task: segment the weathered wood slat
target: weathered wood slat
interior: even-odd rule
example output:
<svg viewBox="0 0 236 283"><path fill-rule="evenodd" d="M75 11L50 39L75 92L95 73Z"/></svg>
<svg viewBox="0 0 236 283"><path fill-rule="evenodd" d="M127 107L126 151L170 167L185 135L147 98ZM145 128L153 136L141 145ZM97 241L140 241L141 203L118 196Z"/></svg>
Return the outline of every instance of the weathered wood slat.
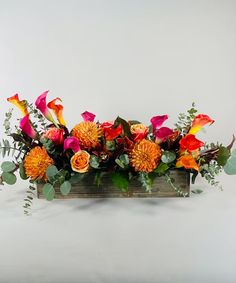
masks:
<svg viewBox="0 0 236 283"><path fill-rule="evenodd" d="M59 199L82 198L125 198L130 197L139 198L143 198L150 197L148 198L163 197L179 197L179 194L165 181L164 177L156 177L153 184L153 188L151 193L145 191L145 190L137 180L131 181L129 188L129 192L125 193L121 192L118 188L114 187L110 179L109 174L105 174L102 178L102 183L100 187L97 187L93 182L93 178L83 179L81 183L72 186L70 193L66 196L61 195L59 187L55 189L56 193L55 198ZM190 186L190 176L188 172L179 170L171 170L171 177L175 179L175 184L181 188L181 191L189 196ZM37 192L38 198L44 198L43 191L43 184L38 184L37 188Z"/></svg>

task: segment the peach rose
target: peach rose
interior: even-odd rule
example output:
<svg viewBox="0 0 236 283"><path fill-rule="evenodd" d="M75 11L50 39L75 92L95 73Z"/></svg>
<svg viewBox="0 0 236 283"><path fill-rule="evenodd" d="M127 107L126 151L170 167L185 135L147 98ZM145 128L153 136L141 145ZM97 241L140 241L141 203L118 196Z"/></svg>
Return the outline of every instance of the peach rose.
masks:
<svg viewBox="0 0 236 283"><path fill-rule="evenodd" d="M71 159L71 166L73 171L80 173L84 173L88 171L89 167L90 154L86 151L84 150L80 150L74 154Z"/></svg>
<svg viewBox="0 0 236 283"><path fill-rule="evenodd" d="M146 138L146 137L148 133L148 127L143 124L133 124L135 125L131 125L130 129L132 136L133 134L134 141L138 141L143 139Z"/></svg>

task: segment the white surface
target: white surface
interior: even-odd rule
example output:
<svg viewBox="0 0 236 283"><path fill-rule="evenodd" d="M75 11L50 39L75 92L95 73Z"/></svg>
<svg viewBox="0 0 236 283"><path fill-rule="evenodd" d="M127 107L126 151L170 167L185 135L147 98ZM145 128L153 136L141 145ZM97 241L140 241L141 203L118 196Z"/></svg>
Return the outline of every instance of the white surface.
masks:
<svg viewBox="0 0 236 283"><path fill-rule="evenodd" d="M135 118L147 123L153 115L169 113L170 117L167 125L171 126L179 113L188 108L192 101L196 102L200 112L209 114L217 122L198 137L204 140L222 142L226 144L230 142L231 134L236 132L235 124L236 92L236 58L235 54L236 38L236 1L101 1L25 1L0 1L0 121L2 125L5 109L10 108L5 99L18 91L23 98L33 101L43 90L50 89L50 98L62 97L65 108L65 118L71 127L80 120L79 113L86 110L94 112L100 120L111 120L118 114L126 118ZM186 199L128 200L78 200L47 202L39 199L34 202L32 217L24 217L22 208L25 186L20 182L12 188L6 187L0 194L0 283L69 282L159 282L188 283L235 282L236 245L235 240L236 198L235 177L223 177L224 192L206 188L204 194ZM206 186L199 181L197 186Z"/></svg>

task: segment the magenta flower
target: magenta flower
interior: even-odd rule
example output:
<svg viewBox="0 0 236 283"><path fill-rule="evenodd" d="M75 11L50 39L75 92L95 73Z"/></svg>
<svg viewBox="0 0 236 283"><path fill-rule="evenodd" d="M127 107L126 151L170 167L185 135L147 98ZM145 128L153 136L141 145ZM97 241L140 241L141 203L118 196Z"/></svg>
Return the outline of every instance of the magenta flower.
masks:
<svg viewBox="0 0 236 283"><path fill-rule="evenodd" d="M173 130L167 127L162 127L163 123L168 119L168 115L158 115L160 116L155 116L150 119L153 128L153 132L156 138L156 142L160 143L165 141L172 133L173 135Z"/></svg>
<svg viewBox="0 0 236 283"><path fill-rule="evenodd" d="M64 150L71 149L76 153L77 152L80 150L80 146L78 138L74 137L71 136L71 137L66 138L64 142Z"/></svg>
<svg viewBox="0 0 236 283"><path fill-rule="evenodd" d="M23 132L27 135L33 139L36 139L37 135L36 131L33 128L30 122L29 118L29 114L26 115L22 118L20 122L20 126L19 126L22 131Z"/></svg>
<svg viewBox="0 0 236 283"><path fill-rule="evenodd" d="M151 121L150 119L153 129L153 130L158 129L161 127L164 122L168 119L168 115L158 115L160 116L155 116L151 118Z"/></svg>
<svg viewBox="0 0 236 283"><path fill-rule="evenodd" d="M96 116L96 115L87 111L84 112L80 115L83 117L84 121L88 121L93 122Z"/></svg>
<svg viewBox="0 0 236 283"><path fill-rule="evenodd" d="M45 118L51 122L58 127L58 126L54 120L51 113L50 112L47 106L46 99L47 95L49 91L46 91L42 93L37 99L35 103L37 109L41 111L40 112L45 116Z"/></svg>

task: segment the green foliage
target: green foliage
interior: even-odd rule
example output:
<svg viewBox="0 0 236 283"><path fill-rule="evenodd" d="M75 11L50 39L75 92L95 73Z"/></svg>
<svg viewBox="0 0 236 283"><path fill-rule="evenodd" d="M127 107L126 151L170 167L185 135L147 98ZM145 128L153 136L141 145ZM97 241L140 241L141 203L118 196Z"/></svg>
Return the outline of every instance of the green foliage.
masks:
<svg viewBox="0 0 236 283"><path fill-rule="evenodd" d="M25 180L29 178L28 177L25 172L25 169L23 163L20 163L19 166L19 172L21 179Z"/></svg>
<svg viewBox="0 0 236 283"><path fill-rule="evenodd" d="M81 182L84 177L85 177L86 173L74 173L69 180L70 183L73 184L77 184Z"/></svg>
<svg viewBox="0 0 236 283"><path fill-rule="evenodd" d="M151 174L144 172L139 172L139 178L138 178L142 185L146 190L147 192L151 193L154 179L154 176L155 175Z"/></svg>
<svg viewBox="0 0 236 283"><path fill-rule="evenodd" d="M168 150L164 151L161 157L162 162L167 164L173 162L176 158L176 154L174 152L170 151L166 151Z"/></svg>
<svg viewBox="0 0 236 283"><path fill-rule="evenodd" d="M175 183L175 179L171 177L169 173L167 173L166 175L165 173L165 178L167 183L173 188L175 192L177 192L178 195L183 197L187 197L188 195L188 193L183 192L182 188L178 185Z"/></svg>
<svg viewBox="0 0 236 283"><path fill-rule="evenodd" d="M231 154L231 156L228 160L225 166L224 165L224 170L226 174L231 175L236 175L236 149L234 149Z"/></svg>
<svg viewBox="0 0 236 283"><path fill-rule="evenodd" d="M3 172L1 176L2 180L9 185L13 185L15 184L17 179L14 173L8 172Z"/></svg>
<svg viewBox="0 0 236 283"><path fill-rule="evenodd" d="M169 168L169 167L166 163L160 162L160 163L156 169L155 168L154 173L158 174L160 176L166 173L166 172Z"/></svg>
<svg viewBox="0 0 236 283"><path fill-rule="evenodd" d="M129 123L125 120L118 116L114 122L114 126L112 127L117 128L121 123L123 130L125 136L129 137L131 136L130 127Z"/></svg>
<svg viewBox="0 0 236 283"><path fill-rule="evenodd" d="M90 158L89 162L91 167L97 169L99 167L100 163L99 164L100 158L99 157L95 155L91 155Z"/></svg>
<svg viewBox="0 0 236 283"><path fill-rule="evenodd" d="M204 191L200 189L195 189L197 190L192 190L192 193L196 194L200 194Z"/></svg>
<svg viewBox="0 0 236 283"><path fill-rule="evenodd" d="M195 108L195 103L192 103L192 107L186 112L188 113L180 113L178 117L178 121L175 125L177 130L179 131L181 135L186 135L188 132L196 115L197 111Z"/></svg>
<svg viewBox="0 0 236 283"><path fill-rule="evenodd" d="M6 135L10 135L11 133L11 126L10 121L12 117L12 113L13 109L8 109L10 110L6 113L5 114L5 119L3 125L5 129L5 133Z"/></svg>
<svg viewBox="0 0 236 283"><path fill-rule="evenodd" d="M129 180L129 178L127 174L123 172L114 172L112 173L111 174L111 179L114 186L118 188L123 192L128 192Z"/></svg>
<svg viewBox="0 0 236 283"><path fill-rule="evenodd" d="M41 138L40 141L47 151L47 152L51 154L55 154L56 150L55 149L55 145L52 140L51 140L47 138Z"/></svg>
<svg viewBox="0 0 236 283"><path fill-rule="evenodd" d="M123 154L119 156L120 157L116 159L115 162L123 169L125 169L129 164L129 158L127 154Z"/></svg>
<svg viewBox="0 0 236 283"><path fill-rule="evenodd" d="M130 125L141 124L141 122L136 120L129 120L128 122Z"/></svg>
<svg viewBox="0 0 236 283"><path fill-rule="evenodd" d="M53 200L55 196L55 190L53 186L51 184L47 183L46 183L43 188L43 193L46 199L49 201Z"/></svg>
<svg viewBox="0 0 236 283"><path fill-rule="evenodd" d="M71 183L68 181L66 181L62 183L60 187L60 192L61 190L62 195L68 195L71 190Z"/></svg>
<svg viewBox="0 0 236 283"><path fill-rule="evenodd" d="M3 172L11 172L15 170L16 168L16 167L15 163L14 163L10 161L6 161L1 164L1 168Z"/></svg>
<svg viewBox="0 0 236 283"><path fill-rule="evenodd" d="M216 178L222 170L222 166L219 165L217 161L213 160L212 160L208 163L210 164L203 164L200 168L200 172L203 178L204 177L206 179L209 184L218 188L222 189L221 185L220 185L219 181L216 180Z"/></svg>
<svg viewBox="0 0 236 283"><path fill-rule="evenodd" d="M48 167L46 171L46 175L49 180L53 178L54 176L55 178L55 176L58 172L58 170L56 166L55 165L52 165L48 166Z"/></svg>
<svg viewBox="0 0 236 283"><path fill-rule="evenodd" d="M23 206L25 215L30 215L31 209L33 202L33 200L35 196L35 190L36 190L34 186L32 185L32 181L31 184L29 186L28 190L26 192L27 194L24 200L24 204Z"/></svg>
<svg viewBox="0 0 236 283"><path fill-rule="evenodd" d="M111 140L107 141L106 142L106 149L109 151L113 151L117 148L116 147L115 141Z"/></svg>
<svg viewBox="0 0 236 283"><path fill-rule="evenodd" d="M218 154L217 161L220 166L225 166L230 156L230 150L227 148L223 146L220 146Z"/></svg>
<svg viewBox="0 0 236 283"><path fill-rule="evenodd" d="M103 172L99 171L95 173L94 183L97 187L101 187L100 186L102 182L102 173Z"/></svg>

